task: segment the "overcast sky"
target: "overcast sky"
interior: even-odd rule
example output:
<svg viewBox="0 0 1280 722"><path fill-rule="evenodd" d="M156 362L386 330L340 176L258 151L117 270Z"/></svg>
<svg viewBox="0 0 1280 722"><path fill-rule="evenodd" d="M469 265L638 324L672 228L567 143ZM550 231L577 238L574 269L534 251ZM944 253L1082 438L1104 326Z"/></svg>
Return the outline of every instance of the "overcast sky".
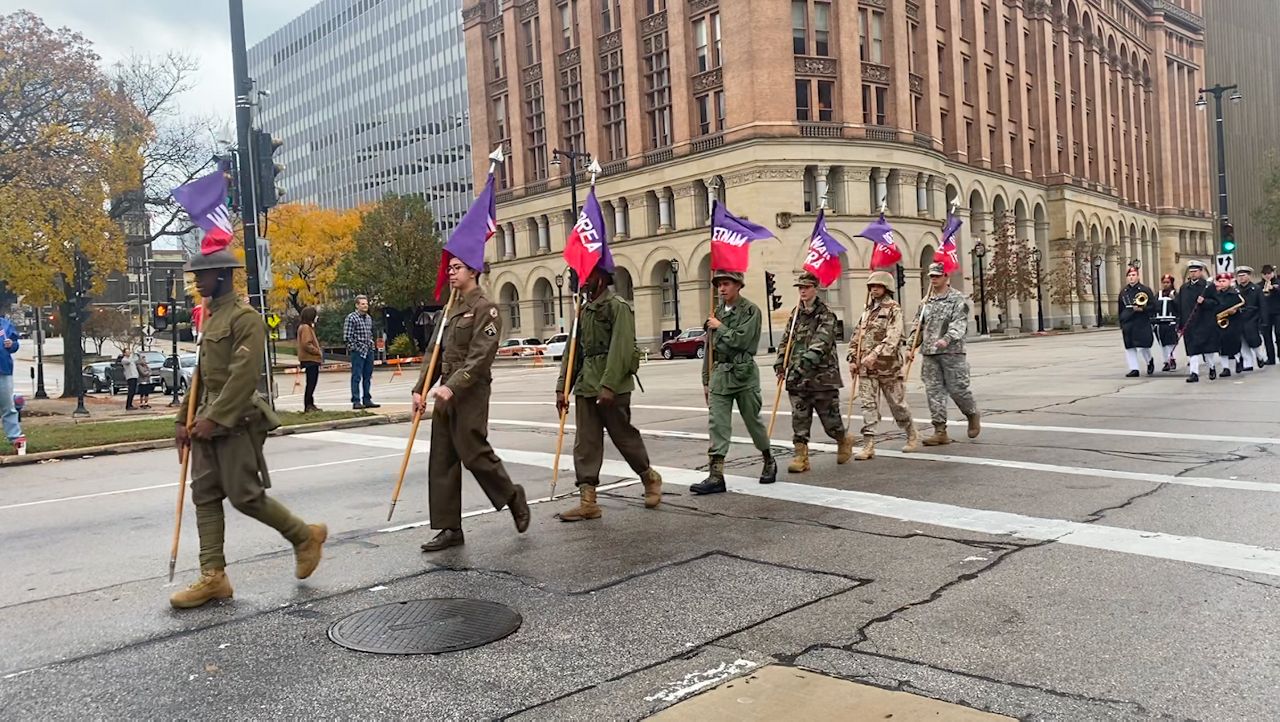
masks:
<svg viewBox="0 0 1280 722"><path fill-rule="evenodd" d="M201 63L195 88L181 99L183 113L210 114L229 121L234 115L234 107L230 48L228 2L222 0L0 0L0 15L26 8L38 15L52 28L66 26L87 36L106 65L132 53L165 53L174 49L194 55ZM315 4L319 0L244 0L247 45L251 47Z"/></svg>

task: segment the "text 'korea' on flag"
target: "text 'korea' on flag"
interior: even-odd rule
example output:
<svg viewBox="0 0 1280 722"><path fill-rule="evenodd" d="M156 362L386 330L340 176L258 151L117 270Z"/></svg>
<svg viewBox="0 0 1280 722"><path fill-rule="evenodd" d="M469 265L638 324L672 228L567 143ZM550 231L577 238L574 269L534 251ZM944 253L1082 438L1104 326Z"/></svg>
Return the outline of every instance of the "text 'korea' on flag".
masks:
<svg viewBox="0 0 1280 722"><path fill-rule="evenodd" d="M882 213L878 219L867 226L858 236L871 240L874 244L870 265L872 270L890 267L898 263L902 257L901 252L896 243L895 233Z"/></svg>
<svg viewBox="0 0 1280 722"><path fill-rule="evenodd" d="M933 261L943 264L945 273L950 274L958 270L960 266L956 237L962 225L962 219L949 212L942 231L942 240L939 248L935 253Z"/></svg>
<svg viewBox="0 0 1280 722"><path fill-rule="evenodd" d="M484 262L485 244L496 234L496 206L494 190L494 175L490 173L483 189L458 224L442 251L435 293L435 299L439 302L444 288L448 286L448 264L451 258L457 258L469 267L479 272L483 270Z"/></svg>
<svg viewBox="0 0 1280 722"><path fill-rule="evenodd" d="M233 237L231 218L226 202L228 178L221 166L217 171L173 189L172 195L188 214L193 222L205 232L201 244L201 254L207 255L226 248L230 243Z"/></svg>
<svg viewBox="0 0 1280 722"><path fill-rule="evenodd" d="M566 241L563 257L570 268L574 270L580 282L584 282L593 270L598 267L605 271L612 273L614 269L614 262L608 246L602 210L596 195L596 191L593 186Z"/></svg>
<svg viewBox="0 0 1280 722"><path fill-rule="evenodd" d="M711 271L728 271L746 273L749 265L749 244L754 241L773 237L772 233L765 228L748 220L739 218L730 213L726 207L717 201L713 205L711 248Z"/></svg>
<svg viewBox="0 0 1280 722"><path fill-rule="evenodd" d="M803 265L804 269L813 273L823 287L829 286L839 278L842 270L840 256L847 250L828 231L825 221L825 210L820 210L809 241L807 254Z"/></svg>

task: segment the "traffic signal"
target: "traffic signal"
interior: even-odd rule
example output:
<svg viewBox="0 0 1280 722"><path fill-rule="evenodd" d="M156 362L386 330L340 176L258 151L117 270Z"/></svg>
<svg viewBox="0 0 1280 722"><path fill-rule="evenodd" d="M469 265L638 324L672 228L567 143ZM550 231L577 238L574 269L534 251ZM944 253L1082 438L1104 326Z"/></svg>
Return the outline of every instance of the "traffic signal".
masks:
<svg viewBox="0 0 1280 722"><path fill-rule="evenodd" d="M776 291L775 274L768 271L764 271L766 295L773 296Z"/></svg>
<svg viewBox="0 0 1280 722"><path fill-rule="evenodd" d="M254 146L258 182L256 191L258 212L263 213L277 204L281 196L285 195L285 191L276 184L277 176L285 171L285 165L273 161L273 156L283 145L283 141L272 137L271 132L256 129Z"/></svg>
<svg viewBox="0 0 1280 722"><path fill-rule="evenodd" d="M156 303L153 313L152 327L157 331L162 331L167 329L170 321L171 305L166 302Z"/></svg>
<svg viewBox="0 0 1280 722"><path fill-rule="evenodd" d="M1236 248L1236 242L1234 238L1234 230L1233 226L1229 221L1222 224L1221 230L1222 234L1221 247L1221 254L1231 254L1235 252Z"/></svg>
<svg viewBox="0 0 1280 722"><path fill-rule="evenodd" d="M906 286L906 275L904 266L899 263L896 267L896 284L899 291Z"/></svg>
<svg viewBox="0 0 1280 722"><path fill-rule="evenodd" d="M781 308L783 304L782 296L778 294L775 294L770 297L771 299L771 306L772 310L777 310Z"/></svg>

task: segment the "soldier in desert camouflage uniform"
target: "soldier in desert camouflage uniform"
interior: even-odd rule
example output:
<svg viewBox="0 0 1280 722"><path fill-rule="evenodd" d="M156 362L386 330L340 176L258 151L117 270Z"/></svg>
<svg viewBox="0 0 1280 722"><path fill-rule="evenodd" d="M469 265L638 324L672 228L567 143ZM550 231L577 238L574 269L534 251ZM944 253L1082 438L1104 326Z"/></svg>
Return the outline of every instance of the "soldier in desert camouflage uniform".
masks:
<svg viewBox="0 0 1280 722"><path fill-rule="evenodd" d="M859 392L864 422L862 427L863 447L854 458L858 460L874 459L875 429L881 419L879 399L883 396L895 421L907 433L907 442L902 451L909 452L918 450L919 441L905 397L905 386L902 376L904 361L902 350L903 319L900 306L892 297L893 279L887 272L877 271L869 275L867 282L869 302L859 321L857 342L850 347L848 359L853 374L859 376Z"/></svg>
<svg viewBox="0 0 1280 722"><path fill-rule="evenodd" d="M980 432L980 415L969 386L969 368L964 345L970 306L964 295L953 289L941 263L934 263L929 268L931 291L911 332L913 353L918 346L923 356L921 374L925 386L934 434L922 442L927 446L948 445L946 400L949 394L968 421L968 438L976 438Z"/></svg>
<svg viewBox="0 0 1280 722"><path fill-rule="evenodd" d="M788 322L780 344L774 370L779 380L785 382L792 408L792 421L795 456L788 469L791 474L810 470L808 447L813 413L815 410L826 433L838 442L837 464L845 464L851 456L852 440L846 433L839 405L839 393L842 383L836 350L836 316L824 302L817 297L818 278L806 271L800 275L795 285L799 290L800 301Z"/></svg>

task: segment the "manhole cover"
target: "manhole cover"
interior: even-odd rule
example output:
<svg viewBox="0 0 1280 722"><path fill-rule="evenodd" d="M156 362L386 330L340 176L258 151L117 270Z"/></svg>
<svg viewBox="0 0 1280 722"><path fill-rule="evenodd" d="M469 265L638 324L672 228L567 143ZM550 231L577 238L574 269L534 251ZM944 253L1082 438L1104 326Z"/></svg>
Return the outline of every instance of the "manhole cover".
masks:
<svg viewBox="0 0 1280 722"><path fill-rule="evenodd" d="M338 621L329 628L328 635L333 642L353 650L382 654L437 654L478 647L504 638L521 627L522 617L509 607L494 602L472 599L442 598L406 601L383 605L357 612Z"/></svg>

